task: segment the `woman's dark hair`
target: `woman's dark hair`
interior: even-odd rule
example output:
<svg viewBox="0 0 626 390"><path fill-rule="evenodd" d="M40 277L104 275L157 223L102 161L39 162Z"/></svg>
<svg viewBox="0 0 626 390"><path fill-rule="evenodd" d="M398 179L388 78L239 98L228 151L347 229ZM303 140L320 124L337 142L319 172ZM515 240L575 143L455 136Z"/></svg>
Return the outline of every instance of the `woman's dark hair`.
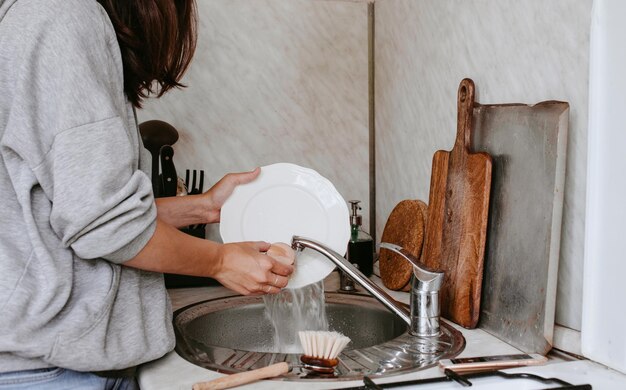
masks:
<svg viewBox="0 0 626 390"><path fill-rule="evenodd" d="M153 93L160 97L171 88L184 86L179 82L190 63L196 47L197 27L195 0L97 0L107 12L113 24L121 50L124 72L124 88L128 99L136 107L141 107L142 100Z"/></svg>

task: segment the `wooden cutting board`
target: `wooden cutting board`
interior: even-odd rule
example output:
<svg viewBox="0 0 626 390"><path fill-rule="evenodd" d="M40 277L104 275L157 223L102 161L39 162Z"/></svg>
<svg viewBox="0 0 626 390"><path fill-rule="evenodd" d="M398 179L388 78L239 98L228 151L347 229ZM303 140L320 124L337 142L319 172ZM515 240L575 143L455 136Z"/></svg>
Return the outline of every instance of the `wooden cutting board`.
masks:
<svg viewBox="0 0 626 390"><path fill-rule="evenodd" d="M463 79L460 84L457 97L458 111L457 133L455 143L451 151L438 151L434 154L430 187L428 221L422 256L422 260L426 266L445 273L441 294L441 315L466 328L475 328L479 317L486 235L488 217L492 161L487 153L474 153L470 151L474 97L474 82L469 79Z"/></svg>

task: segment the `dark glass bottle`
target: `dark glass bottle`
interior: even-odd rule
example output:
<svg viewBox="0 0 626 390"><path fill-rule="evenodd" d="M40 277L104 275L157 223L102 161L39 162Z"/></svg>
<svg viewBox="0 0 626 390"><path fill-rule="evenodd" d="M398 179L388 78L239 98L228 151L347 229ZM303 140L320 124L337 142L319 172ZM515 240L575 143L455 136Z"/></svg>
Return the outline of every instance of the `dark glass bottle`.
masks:
<svg viewBox="0 0 626 390"><path fill-rule="evenodd" d="M349 262L356 265L361 272L368 277L372 275L373 271L374 247L372 238L369 234L362 230L362 217L357 212L362 208L358 205L361 201L357 200L349 201L352 210L350 218L351 226L351 236L346 257Z"/></svg>

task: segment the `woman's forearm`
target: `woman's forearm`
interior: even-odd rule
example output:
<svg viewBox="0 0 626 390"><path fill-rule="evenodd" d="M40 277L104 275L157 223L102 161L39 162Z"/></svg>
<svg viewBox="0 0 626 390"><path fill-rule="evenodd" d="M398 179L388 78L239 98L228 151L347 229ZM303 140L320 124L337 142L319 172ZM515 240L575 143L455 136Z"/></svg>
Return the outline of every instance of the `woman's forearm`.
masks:
<svg viewBox="0 0 626 390"><path fill-rule="evenodd" d="M208 276L216 279L224 286L242 294L255 294L276 293L287 284L289 275L293 272L293 266L281 262L265 254L270 248L270 244L265 242L248 242L221 244L208 240L196 238L181 232L176 228L158 219L154 234L143 249L133 258L123 264L127 266L149 271L197 276Z"/></svg>
<svg viewBox="0 0 626 390"><path fill-rule="evenodd" d="M200 276L214 276L220 267L220 252L222 245L213 241L200 239L184 233L162 220L159 215L155 232L145 247L132 259L124 263L124 265L149 271Z"/></svg>
<svg viewBox="0 0 626 390"><path fill-rule="evenodd" d="M157 198L156 201L158 218L164 222L177 228L198 224L211 223L216 221L210 220L211 212L211 208L206 196L202 195L193 195L169 197Z"/></svg>

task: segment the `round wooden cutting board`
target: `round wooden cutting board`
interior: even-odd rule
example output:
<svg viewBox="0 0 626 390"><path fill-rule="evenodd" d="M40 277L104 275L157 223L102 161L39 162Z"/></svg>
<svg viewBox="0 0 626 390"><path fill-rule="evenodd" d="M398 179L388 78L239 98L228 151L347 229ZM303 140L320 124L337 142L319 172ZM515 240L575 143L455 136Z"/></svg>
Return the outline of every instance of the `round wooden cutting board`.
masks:
<svg viewBox="0 0 626 390"><path fill-rule="evenodd" d="M402 247L418 259L420 258L424 238L427 207L425 203L419 200L403 200L396 205L389 216L382 234L381 241L398 245ZM413 266L399 255L389 250L381 248L379 256L379 265L381 278L384 286L392 290L405 290L408 286L410 289L410 281L413 270Z"/></svg>

